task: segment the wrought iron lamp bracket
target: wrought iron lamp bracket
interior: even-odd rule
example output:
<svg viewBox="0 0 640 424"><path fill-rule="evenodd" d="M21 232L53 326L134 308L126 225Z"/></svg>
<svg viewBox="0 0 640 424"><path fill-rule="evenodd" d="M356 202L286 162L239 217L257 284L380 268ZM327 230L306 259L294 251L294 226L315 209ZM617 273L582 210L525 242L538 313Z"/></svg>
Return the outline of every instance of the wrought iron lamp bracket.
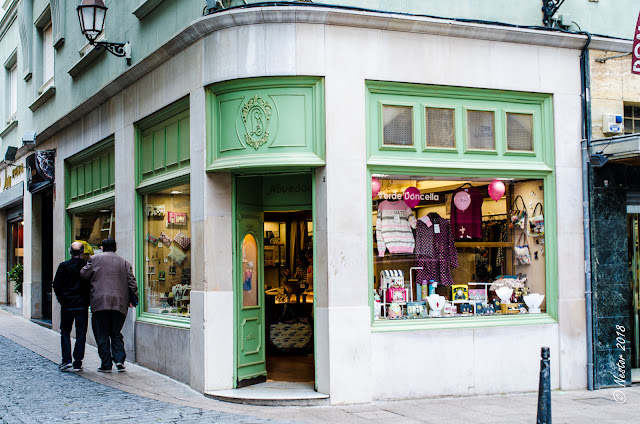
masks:
<svg viewBox="0 0 640 424"><path fill-rule="evenodd" d="M560 7L564 2L566 0L542 0L543 4L542 8L543 16L543 24L547 27L551 27L551 20L554 15Z"/></svg>
<svg viewBox="0 0 640 424"><path fill-rule="evenodd" d="M127 61L127 65L131 65L131 47L129 42L125 43L106 42L100 41L90 41L91 46L92 45L97 49L104 49L108 51L114 55L118 57L125 57Z"/></svg>

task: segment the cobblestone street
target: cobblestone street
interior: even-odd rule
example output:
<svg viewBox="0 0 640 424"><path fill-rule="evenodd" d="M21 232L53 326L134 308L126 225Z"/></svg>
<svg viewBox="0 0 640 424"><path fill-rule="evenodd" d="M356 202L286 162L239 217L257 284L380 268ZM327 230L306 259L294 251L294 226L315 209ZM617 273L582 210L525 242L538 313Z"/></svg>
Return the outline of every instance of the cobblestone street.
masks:
<svg viewBox="0 0 640 424"><path fill-rule="evenodd" d="M0 335L0 419L1 424L27 423L53 423L57 422L74 423L191 423L285 423L278 421L176 405L142 397L102 385L71 372L60 372L55 364Z"/></svg>

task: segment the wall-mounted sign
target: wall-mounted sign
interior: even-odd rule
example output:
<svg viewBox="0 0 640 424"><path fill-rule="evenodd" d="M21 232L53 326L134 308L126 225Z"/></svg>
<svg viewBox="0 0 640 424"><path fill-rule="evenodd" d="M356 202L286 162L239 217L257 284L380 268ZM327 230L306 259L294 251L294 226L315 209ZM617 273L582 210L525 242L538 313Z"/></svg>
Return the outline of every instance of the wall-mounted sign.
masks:
<svg viewBox="0 0 640 424"><path fill-rule="evenodd" d="M632 73L640 74L640 14L639 14L636 26L633 46L632 57Z"/></svg>
<svg viewBox="0 0 640 424"><path fill-rule="evenodd" d="M27 170L27 188L29 192L33 193L46 186L51 185L55 178L55 151L39 151L28 156L26 160Z"/></svg>
<svg viewBox="0 0 640 424"><path fill-rule="evenodd" d="M18 177L22 174L24 173L24 165L20 165L14 167L10 175L7 171L7 168L5 168L5 177L4 184L2 190L5 190L9 188L13 185L13 179L17 178Z"/></svg>

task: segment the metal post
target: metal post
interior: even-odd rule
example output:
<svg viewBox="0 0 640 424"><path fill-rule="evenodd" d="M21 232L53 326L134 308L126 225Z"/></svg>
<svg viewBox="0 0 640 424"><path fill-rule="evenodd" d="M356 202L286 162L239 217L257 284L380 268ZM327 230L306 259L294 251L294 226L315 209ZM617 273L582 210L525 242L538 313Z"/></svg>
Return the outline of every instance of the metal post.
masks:
<svg viewBox="0 0 640 424"><path fill-rule="evenodd" d="M551 411L551 394L550 371L550 351L548 347L542 347L541 352L540 377L539 384L537 420L537 424L551 424L552 420Z"/></svg>

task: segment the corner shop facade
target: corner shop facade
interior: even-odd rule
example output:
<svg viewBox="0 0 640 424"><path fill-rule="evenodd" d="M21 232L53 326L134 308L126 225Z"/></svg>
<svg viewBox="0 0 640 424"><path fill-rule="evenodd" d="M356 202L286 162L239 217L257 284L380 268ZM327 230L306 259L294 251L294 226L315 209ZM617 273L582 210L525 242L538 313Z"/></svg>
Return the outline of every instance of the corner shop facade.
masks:
<svg viewBox="0 0 640 424"><path fill-rule="evenodd" d="M140 312L126 333L130 358L205 392L233 388L238 380L239 344L237 270L238 211L238 175L291 172L311 177L314 238L315 381L318 392L329 394L333 403L365 402L377 399L535 390L540 346L550 346L553 362L552 387L566 389L586 387L586 353L583 263L582 241L579 54L584 42L582 37L359 12L269 7L227 11L202 18L191 24L203 37L185 29L156 56L168 53L172 57L148 73L139 66L117 81L99 95L115 92L99 108L73 112L80 118L47 141L57 148L54 228L65 224L67 235L54 234L54 263L63 261L74 214L113 209L119 253L136 265L139 282L145 275L142 197L187 182L190 186L191 274L190 319ZM443 322L381 323L373 321L372 296L370 176L379 173L404 175L543 178L548 229L546 279L547 313L537 316L476 318ZM387 152L372 141L376 103L371 101L373 86L409 98L421 95L446 101L457 97L490 104L531 101L541 106L539 149L522 160L502 155L469 155L461 150L433 159L427 151ZM224 119L223 100L244 104L256 95L263 100L278 98L280 108L268 127L278 124L264 144L256 148L245 145L241 114ZM146 132L160 125L173 128L174 119L187 124L174 139L164 139L165 152L152 138L158 161L146 165L141 157ZM72 192L72 170L100 160L107 153L103 170L114 168L101 183ZM498 369L518 369L522 377L515 379ZM396 363L425 364L427 371L418 371L418 366L390 366ZM461 38L474 26L476 39ZM54 329L58 314L54 301Z"/></svg>

